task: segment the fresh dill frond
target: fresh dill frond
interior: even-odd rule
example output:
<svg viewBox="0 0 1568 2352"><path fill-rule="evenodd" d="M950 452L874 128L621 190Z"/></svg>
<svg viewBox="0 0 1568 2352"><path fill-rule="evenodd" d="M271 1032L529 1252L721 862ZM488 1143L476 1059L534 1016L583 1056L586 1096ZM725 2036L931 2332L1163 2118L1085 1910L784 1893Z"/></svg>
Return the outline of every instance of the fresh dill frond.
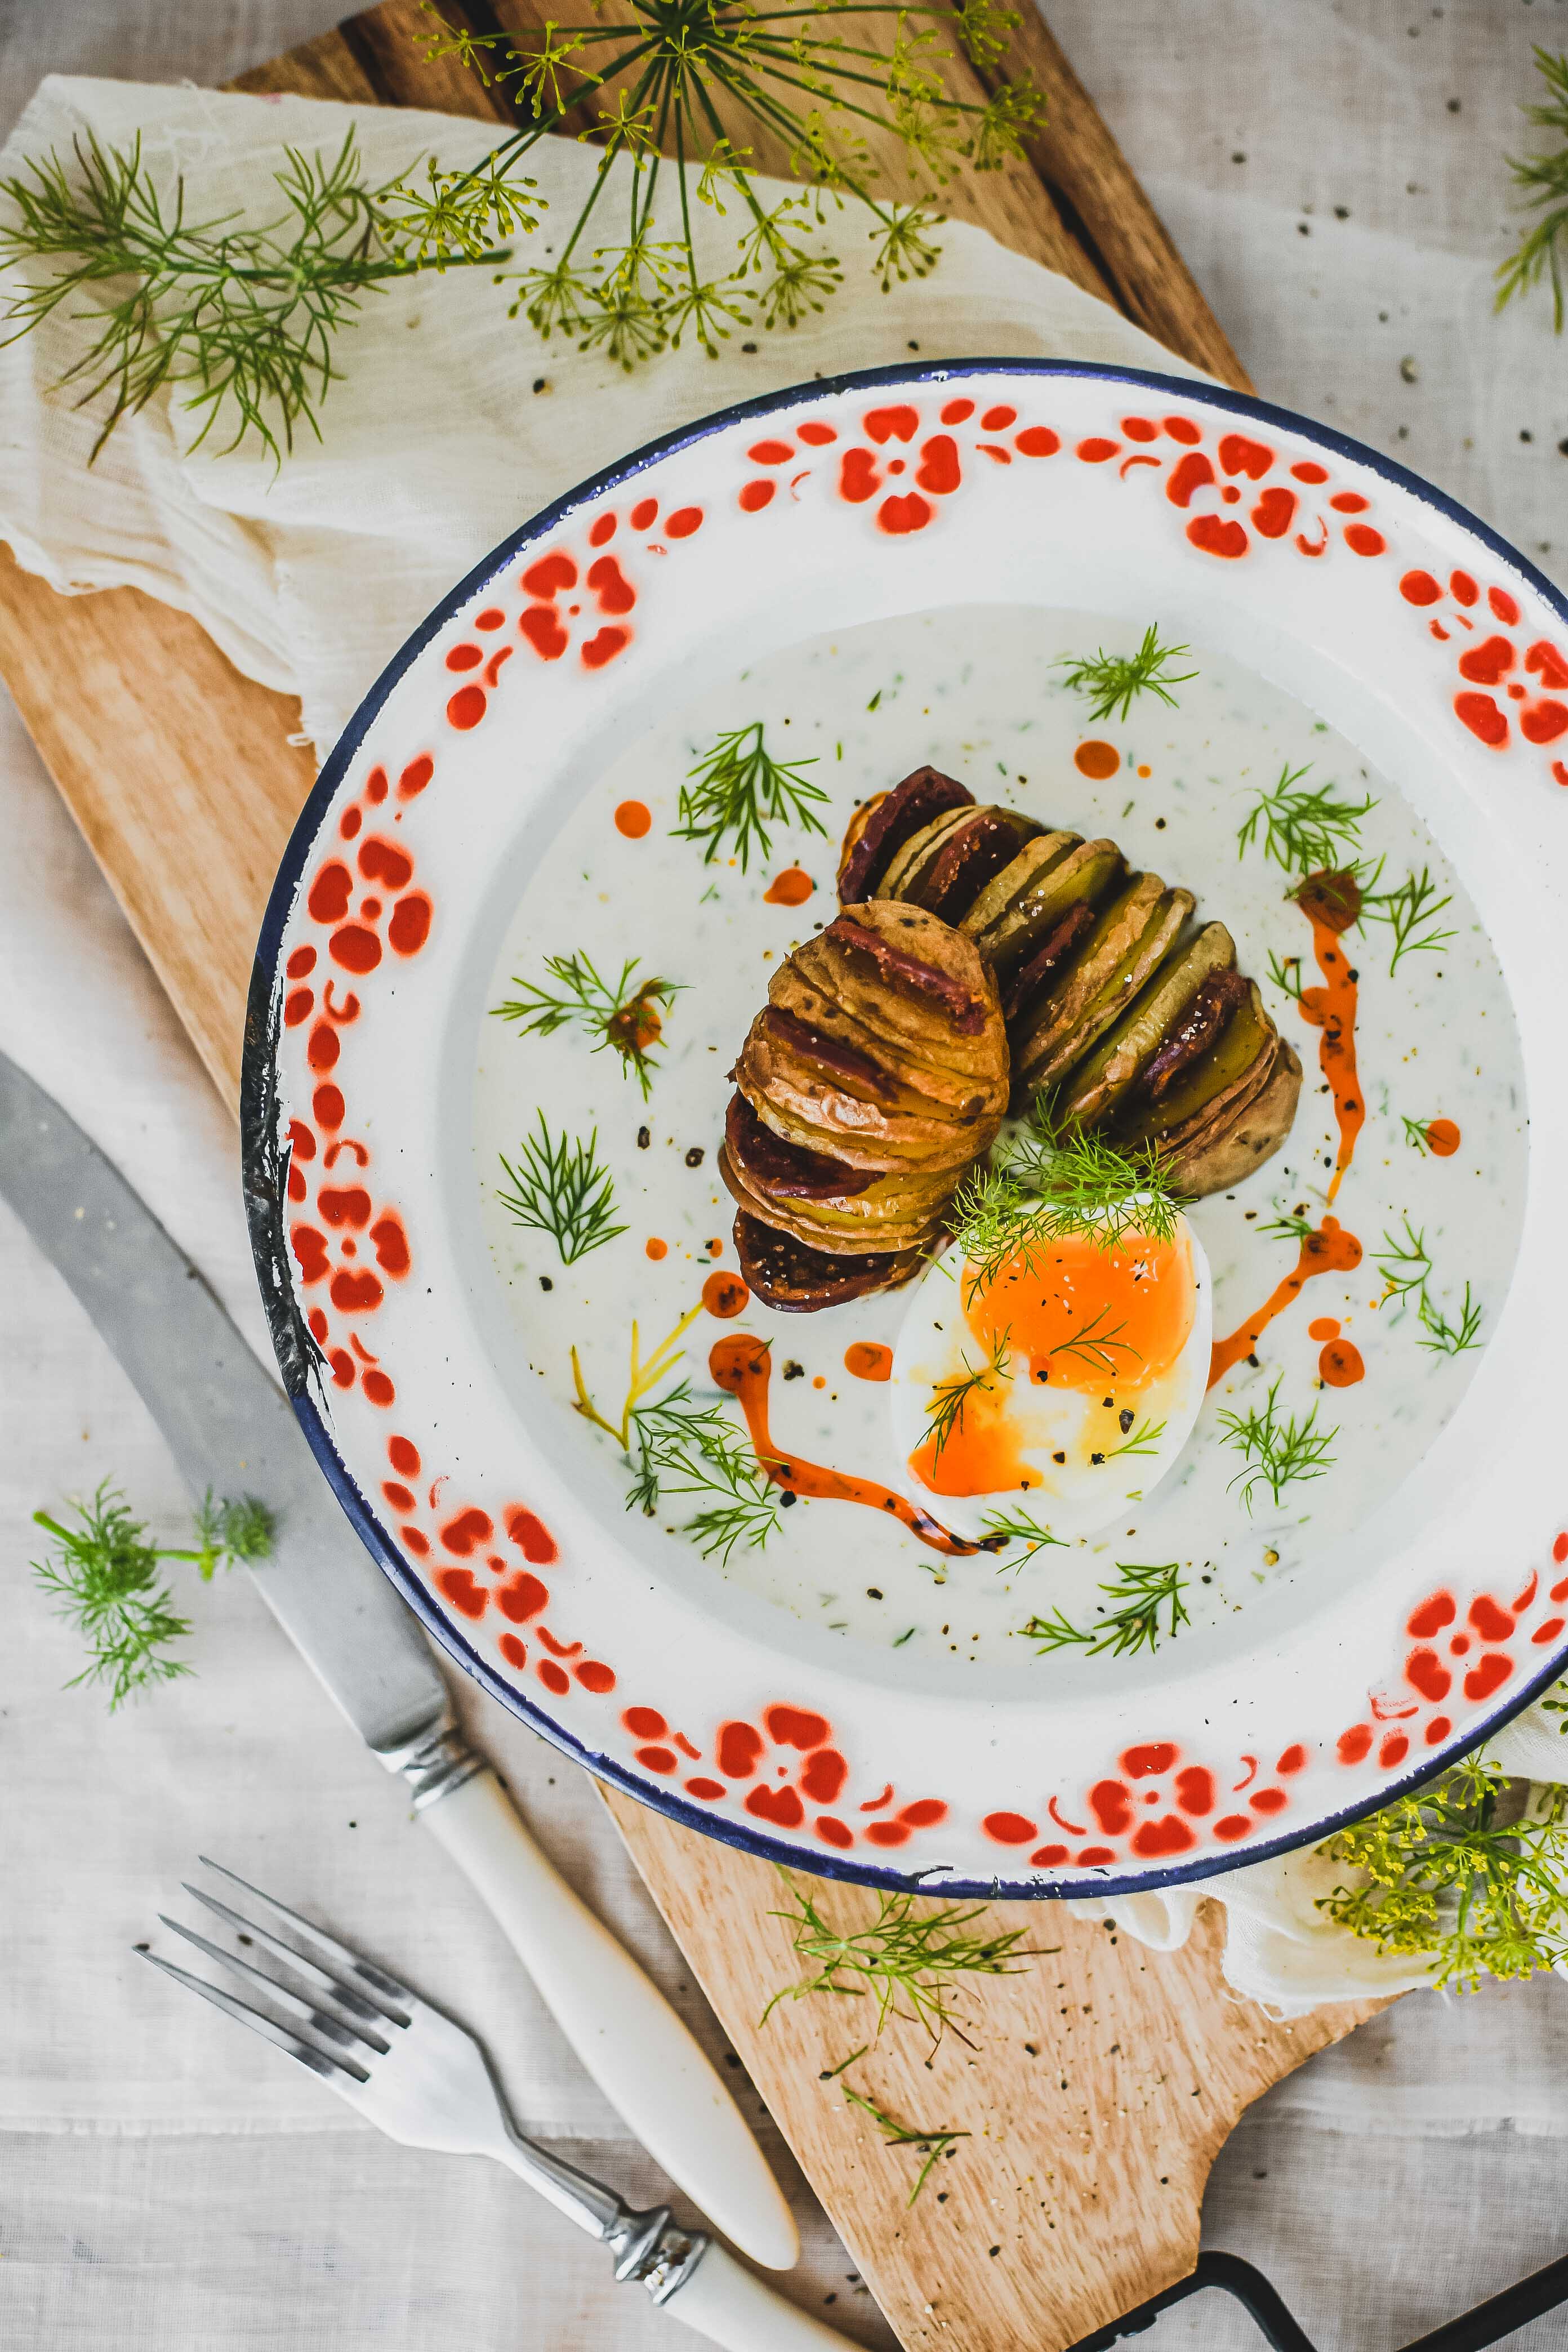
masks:
<svg viewBox="0 0 1568 2352"><path fill-rule="evenodd" d="M871 2116L889 2147L913 2146L926 2156L906 2203L910 2207L916 2201L937 2161L950 2154L959 2140L973 2136L966 2130L945 2127L929 2129L900 2125L872 2101L845 2083L844 2095L847 2101ZM844 2066L832 2070L835 2075L844 2074Z"/></svg>
<svg viewBox="0 0 1568 2352"><path fill-rule="evenodd" d="M1381 1307L1391 1299L1406 1300L1413 1296L1423 1295L1433 1267L1426 1247L1424 1233L1414 1228L1407 1213L1402 1217L1403 1235L1398 1237L1384 1230L1383 1250L1372 1254L1372 1261L1381 1271L1384 1287L1376 1306Z"/></svg>
<svg viewBox="0 0 1568 2352"><path fill-rule="evenodd" d="M772 1995L759 2021L763 2024L780 2001L820 1994L846 1997L870 1996L876 2002L879 2035L892 2016L921 2024L931 2036L933 2050L949 2027L972 2049L954 2006L966 1979L1023 1973L1024 1964L1042 1955L1023 1944L1024 1929L981 1933L976 1927L988 1916L986 1905L931 1904L908 1891L879 1894L877 1916L864 1927L838 1930L825 1917L814 1896L782 1872L794 1908L770 1913L790 1927L795 1950L811 1972Z"/></svg>
<svg viewBox="0 0 1568 2352"><path fill-rule="evenodd" d="M661 1400L636 1410L631 1416L634 1479L626 1507L639 1507L650 1517L669 1496L706 1496L706 1507L681 1524L705 1557L729 1561L736 1547L760 1550L778 1529L781 1517L780 1492L765 1475L753 1450L725 1418L722 1405L699 1406L692 1402L688 1382L682 1381Z"/></svg>
<svg viewBox="0 0 1568 2352"><path fill-rule="evenodd" d="M170 1654L174 1644L190 1635L190 1622L175 1613L171 1591L159 1572L167 1561L193 1562L206 1581L222 1563L264 1558L270 1549L274 1523L270 1510L253 1496L218 1503L209 1492L195 1515L195 1548L163 1547L152 1542L145 1523L135 1518L121 1491L105 1480L89 1502L70 1506L76 1524L68 1527L41 1509L33 1517L55 1540L47 1559L32 1563L35 1577L58 1605L58 1613L76 1625L86 1640L89 1662L67 1687L89 1682L107 1685L111 1712L137 1691L191 1673L188 1664Z"/></svg>
<svg viewBox="0 0 1568 2352"><path fill-rule="evenodd" d="M1281 959L1277 951L1270 950L1268 961L1268 977L1274 985L1299 1005L1301 1002L1303 991L1302 957L1295 955Z"/></svg>
<svg viewBox="0 0 1568 2352"><path fill-rule="evenodd" d="M1254 804L1238 832L1238 856L1259 840L1264 855L1295 878L1321 870L1342 868L1360 852L1360 824L1378 803L1370 796L1358 803L1335 797L1334 787L1307 787L1302 784L1311 763L1294 770L1286 763L1275 786L1255 793Z"/></svg>
<svg viewBox="0 0 1568 2352"><path fill-rule="evenodd" d="M1519 1979L1568 1960L1568 1790L1544 1786L1521 1809L1519 1788L1492 1759L1471 1757L1425 1789L1399 1799L1335 1835L1317 1851L1363 1874L1317 1901L1319 1910L1386 1955L1426 1958L1433 1985L1474 1991L1483 1979Z"/></svg>
<svg viewBox="0 0 1568 2352"><path fill-rule="evenodd" d="M802 830L825 836L826 831L816 806L826 804L828 794L804 776L804 767L817 764L814 758L790 765L775 761L765 748L763 721L721 735L692 769L680 793L674 838L705 842L704 863L711 863L726 846L733 850L744 873L754 847L762 859L771 856L770 825L797 824Z"/></svg>
<svg viewBox="0 0 1568 2352"><path fill-rule="evenodd" d="M987 1533L1001 1537L1008 1543L1022 1543L1026 1548L1022 1559L1031 1558L1046 1548L1070 1548L1026 1512L1016 1509L1010 1511L992 1510L983 1515L983 1525ZM1022 1564L1018 1559L1000 1563L997 1572Z"/></svg>
<svg viewBox="0 0 1568 2352"><path fill-rule="evenodd" d="M1521 110L1531 125L1557 133L1563 143L1550 152L1507 159L1524 207L1539 215L1523 231L1518 249L1498 267L1495 305L1500 310L1515 297L1531 289L1547 275L1552 289L1554 329L1560 334L1564 328L1565 304L1561 244L1568 226L1568 56L1552 54L1538 44L1533 58L1549 94L1546 101L1525 105Z"/></svg>
<svg viewBox="0 0 1568 2352"><path fill-rule="evenodd" d="M632 1322L628 1384L618 1424L599 1412L588 1391L575 1346L571 1350L576 1412L613 1439L626 1455L633 1475L626 1506L652 1518L669 1495L709 1497L707 1507L682 1524L706 1557L720 1557L727 1563L737 1546L760 1549L780 1526L781 1497L750 1444L727 1419L723 1402L697 1403L684 1377L658 1399L650 1393L673 1370L683 1352L683 1337L702 1308L701 1301L676 1324L646 1361L641 1358L637 1323Z"/></svg>
<svg viewBox="0 0 1568 2352"><path fill-rule="evenodd" d="M1225 1442L1237 1445L1244 1454L1244 1466L1228 1484L1227 1492L1240 1486L1242 1500L1250 1517L1257 1488L1266 1486L1277 1508L1288 1486L1321 1477L1333 1465L1334 1458L1328 1450L1339 1433L1337 1427L1324 1432L1317 1430L1318 1402L1304 1417L1279 1415L1276 1402L1283 1374L1276 1374L1263 1406L1241 1414L1228 1410L1218 1413L1218 1425Z"/></svg>
<svg viewBox="0 0 1568 2352"><path fill-rule="evenodd" d="M1115 1657L1157 1649L1162 1638L1173 1639L1191 1621L1183 1597L1186 1581L1177 1561L1160 1565L1117 1562L1115 1579L1098 1587L1110 1605L1097 1623L1082 1629L1072 1624L1059 1607L1048 1617L1034 1615L1017 1632L1020 1637L1036 1642L1039 1654L1079 1646L1090 1657L1109 1653ZM1160 1611L1168 1610L1168 1622L1162 1633Z"/></svg>
<svg viewBox="0 0 1568 2352"><path fill-rule="evenodd" d="M575 953L544 958L544 967L560 992L514 976L519 996L492 1008L494 1015L515 1023L521 1034L546 1036L573 1023L595 1037L594 1052L610 1048L621 1058L624 1076L637 1075L645 1102L649 1097L654 1055L663 1032L660 1007L668 1008L683 984L651 977L632 987L638 959L626 959L617 980L612 983L603 979L589 956Z"/></svg>
<svg viewBox="0 0 1568 2352"><path fill-rule="evenodd" d="M1111 1377L1117 1372L1117 1357L1138 1358L1139 1351L1120 1337L1126 1325L1109 1323L1110 1308L1103 1306L1068 1339L1052 1347L1048 1352L1048 1361L1061 1355L1081 1365L1086 1370Z"/></svg>
<svg viewBox="0 0 1568 2352"><path fill-rule="evenodd" d="M999 1163L973 1171L957 1189L952 1213L952 1239L969 1270L969 1297L987 1286L1015 1257L1033 1266L1048 1245L1068 1237L1087 1235L1107 1253L1139 1236L1164 1244L1174 1240L1181 1207L1152 1145L1123 1151L1096 1134L1057 1135L1038 1116L1032 1131L1016 1138Z"/></svg>
<svg viewBox="0 0 1568 2352"><path fill-rule="evenodd" d="M568 1265L624 1233L626 1227L615 1222L614 1180L596 1157L596 1129L584 1145L581 1139L569 1139L564 1130L552 1140L542 1108L538 1114L538 1136L522 1139L518 1165L499 1155L512 1190L497 1189L497 1199L519 1225L549 1233L555 1242L563 1264Z"/></svg>
<svg viewBox="0 0 1568 2352"><path fill-rule="evenodd" d="M194 1559L203 1581L211 1581L217 1569L237 1560L249 1562L269 1556L276 1530L276 1517L269 1507L253 1496L218 1502L209 1488L194 1514L197 1548L194 1553L166 1553L164 1557Z"/></svg>
<svg viewBox="0 0 1568 2352"><path fill-rule="evenodd" d="M200 422L197 444L217 428L228 451L251 430L278 462L301 430L318 434L317 410L335 377L332 343L369 295L394 278L508 257L496 237L532 229L539 208L530 179L490 184L480 174L428 173L428 187L414 187L411 172L382 184L368 183L353 131L331 158L291 149L274 180L282 208L264 223L247 224L237 211L195 216L183 175L165 197L142 160L140 136L125 150L79 134L68 158L52 152L0 184L0 265L11 275L1 320L14 341L58 313L90 329L91 341L54 386L103 416L92 457L120 424L167 387ZM19 265L48 264L47 275L21 277Z"/></svg>
<svg viewBox="0 0 1568 2352"><path fill-rule="evenodd" d="M1458 1322L1451 1324L1426 1288L1422 1288L1418 1318L1427 1336L1417 1343L1430 1351L1457 1355L1479 1346L1479 1333L1484 1312L1479 1304L1472 1300L1471 1286L1467 1280Z"/></svg>
<svg viewBox="0 0 1568 2352"><path fill-rule="evenodd" d="M1319 1229L1304 1215L1296 1210L1280 1211L1272 1218L1259 1224L1257 1231L1260 1236L1288 1240L1300 1245L1312 1238Z"/></svg>
<svg viewBox="0 0 1568 2352"><path fill-rule="evenodd" d="M1431 1119L1415 1118L1401 1114L1404 1131L1406 1143L1424 1156L1429 1155L1431 1148L1428 1132L1432 1123Z"/></svg>
<svg viewBox="0 0 1568 2352"><path fill-rule="evenodd" d="M1452 904L1451 894L1439 895L1427 867L1424 866L1419 877L1412 873L1396 888L1387 892L1362 893L1360 923L1384 923L1392 932L1391 977L1405 954L1416 952L1438 953L1458 935L1451 929L1434 929L1435 919Z"/></svg>
<svg viewBox="0 0 1568 2352"><path fill-rule="evenodd" d="M1088 715L1090 722L1114 717L1126 721L1134 698L1148 691L1169 708L1177 708L1177 698L1170 689L1196 677L1198 672L1173 673L1168 665L1190 652L1186 645L1161 646L1156 626L1150 625L1136 653L1129 656L1109 654L1100 647L1093 656L1067 656L1054 666L1066 672L1064 682L1069 689L1092 695L1093 700Z"/></svg>
<svg viewBox="0 0 1568 2352"><path fill-rule="evenodd" d="M927 1416L926 1437L934 1440L933 1462L939 1460L947 1444L962 1431L969 1402L980 1393L994 1393L997 1382L1014 1377L1006 1363L1010 1333L1005 1332L994 1342L988 1361L977 1368L971 1365L966 1355L963 1359L963 1371L934 1385Z"/></svg>
<svg viewBox="0 0 1568 2352"><path fill-rule="evenodd" d="M619 1423L609 1422L595 1405L587 1390L575 1345L570 1351L576 1395L573 1409L614 1439L623 1451L630 1452L632 1418L642 1401L672 1370L684 1352L683 1337L703 1309L700 1298L661 1340L646 1361L641 1358L638 1324L635 1318L631 1323L628 1383Z"/></svg>
<svg viewBox="0 0 1568 2352"><path fill-rule="evenodd" d="M1108 1452L1106 1459L1110 1461L1130 1456L1153 1454L1167 1426L1165 1419L1152 1424L1144 1420L1132 1428L1122 1444Z"/></svg>

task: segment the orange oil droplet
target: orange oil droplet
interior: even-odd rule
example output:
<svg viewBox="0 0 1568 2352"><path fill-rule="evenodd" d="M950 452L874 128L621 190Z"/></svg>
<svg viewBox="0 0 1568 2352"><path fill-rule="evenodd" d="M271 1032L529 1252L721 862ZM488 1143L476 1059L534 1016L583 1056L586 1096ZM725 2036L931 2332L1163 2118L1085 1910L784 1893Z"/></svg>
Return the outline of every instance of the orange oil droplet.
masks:
<svg viewBox="0 0 1568 2352"><path fill-rule="evenodd" d="M1302 990L1300 1008L1303 1020L1323 1031L1319 1051L1320 1067L1331 1090L1340 1145L1326 1198L1331 1204L1348 1171L1366 1113L1357 1070L1355 1035L1358 988L1343 943L1343 935L1360 913L1361 893L1353 876L1322 875L1307 877L1298 899L1311 923L1315 958L1324 984Z"/></svg>
<svg viewBox="0 0 1568 2352"><path fill-rule="evenodd" d="M630 839L640 839L647 834L651 826L651 813L645 803L636 800L628 800L618 804L615 812L614 820L617 832Z"/></svg>
<svg viewBox="0 0 1568 2352"><path fill-rule="evenodd" d="M766 903L794 907L803 904L815 889L814 880L804 870L797 867L791 867L784 870L776 877L764 894Z"/></svg>
<svg viewBox="0 0 1568 2352"><path fill-rule="evenodd" d="M1319 1360L1320 1373L1326 1386L1344 1389L1358 1382L1364 1377L1364 1363L1359 1351L1352 1342L1338 1339L1323 1348Z"/></svg>
<svg viewBox="0 0 1568 2352"><path fill-rule="evenodd" d="M1208 1385L1212 1388L1234 1365L1252 1353L1264 1329L1300 1296L1307 1281L1321 1274L1353 1271L1363 1258L1362 1244L1331 1216L1325 1216L1321 1225L1302 1241L1295 1269L1279 1283L1261 1307L1232 1334L1213 1345Z"/></svg>
<svg viewBox="0 0 1568 2352"><path fill-rule="evenodd" d="M702 1288L702 1302L708 1312L720 1319L730 1319L742 1312L751 1298L748 1286L737 1275L718 1270L707 1276Z"/></svg>
<svg viewBox="0 0 1568 2352"><path fill-rule="evenodd" d="M646 1255L651 1260L657 1261L664 1259L668 1254L668 1244L662 1238L649 1237L645 1244Z"/></svg>
<svg viewBox="0 0 1568 2352"><path fill-rule="evenodd" d="M1456 1123L1445 1118L1438 1118L1430 1122L1426 1130L1426 1139L1430 1151L1436 1157L1448 1157L1458 1152L1461 1140L1461 1130Z"/></svg>
<svg viewBox="0 0 1568 2352"><path fill-rule="evenodd" d="M1136 772L1141 779L1148 779L1152 773L1152 767L1146 763L1140 763Z"/></svg>
<svg viewBox="0 0 1568 2352"><path fill-rule="evenodd" d="M1121 765L1121 756L1115 746L1102 740L1091 739L1079 744L1074 754L1075 764L1082 774L1092 780L1102 781L1113 774Z"/></svg>
<svg viewBox="0 0 1568 2352"><path fill-rule="evenodd" d="M1326 1317L1313 1319L1309 1325L1309 1336L1317 1341L1327 1341L1336 1339L1340 1337L1342 1328L1339 1319Z"/></svg>
<svg viewBox="0 0 1568 2352"><path fill-rule="evenodd" d="M890 1376L893 1360L891 1349L885 1344L861 1341L851 1344L845 1352L844 1361L846 1370L854 1377L869 1381L887 1381Z"/></svg>

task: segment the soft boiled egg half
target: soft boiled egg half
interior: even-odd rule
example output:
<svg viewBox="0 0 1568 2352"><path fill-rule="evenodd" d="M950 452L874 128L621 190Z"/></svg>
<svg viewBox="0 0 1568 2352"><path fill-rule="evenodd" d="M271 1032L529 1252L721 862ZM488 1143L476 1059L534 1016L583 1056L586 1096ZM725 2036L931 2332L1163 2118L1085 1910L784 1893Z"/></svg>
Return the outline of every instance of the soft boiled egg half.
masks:
<svg viewBox="0 0 1568 2352"><path fill-rule="evenodd" d="M1088 1534L1147 1497L1175 1464L1194 1427L1209 1381L1212 1328L1210 1275L1202 1246L1184 1218L1168 1241L1131 1231L1109 1246L1090 1231L1036 1243L982 1282L954 1247L931 1262L912 1294L894 1355L889 1401L909 1495L961 1535L984 1538L996 1518L1023 1515L1055 1535Z"/></svg>

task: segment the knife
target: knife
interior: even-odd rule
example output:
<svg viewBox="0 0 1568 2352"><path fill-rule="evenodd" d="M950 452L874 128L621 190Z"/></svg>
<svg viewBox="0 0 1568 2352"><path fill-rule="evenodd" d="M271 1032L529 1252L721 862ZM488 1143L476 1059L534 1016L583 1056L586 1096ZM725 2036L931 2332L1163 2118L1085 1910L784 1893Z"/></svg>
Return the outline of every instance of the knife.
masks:
<svg viewBox="0 0 1568 2352"><path fill-rule="evenodd" d="M82 1303L160 1427L192 1495L258 1496L277 1517L272 1553L248 1569L271 1612L371 1751L409 1785L417 1813L486 1901L585 2068L647 2149L730 2239L763 2265L787 2269L799 2254L795 2221L756 2142L709 2059L651 1980L554 1869L531 1837L489 1765L458 1732L449 1695L424 1634L376 1563L351 1533L290 1408L201 1276L110 1162L49 1096L0 1053L0 1192Z"/></svg>

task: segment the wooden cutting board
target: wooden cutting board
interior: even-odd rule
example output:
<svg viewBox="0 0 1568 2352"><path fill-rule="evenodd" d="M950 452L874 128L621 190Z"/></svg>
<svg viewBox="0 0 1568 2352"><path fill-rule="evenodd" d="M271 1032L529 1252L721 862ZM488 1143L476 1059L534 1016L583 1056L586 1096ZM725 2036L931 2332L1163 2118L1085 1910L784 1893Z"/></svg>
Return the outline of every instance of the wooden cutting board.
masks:
<svg viewBox="0 0 1568 2352"><path fill-rule="evenodd" d="M1203 2189L1214 2157L1244 2108L1265 2089L1371 2013L1372 2004L1342 2004L1281 2026L1228 1993L1218 1970L1220 1913L1211 1906L1185 1949L1164 1956L1047 1904L994 1906L996 1925L1021 1927L1037 1954L1023 1974L981 1983L965 2011L969 2043L950 2032L935 2053L918 2027L893 2023L850 2079L902 2123L968 2133L910 2206L919 2154L891 2147L827 2074L873 2033L867 2005L819 1997L784 2005L760 2025L766 1995L800 1975L771 1869L611 1792L605 1802L721 2019L892 2326L907 2347L961 2346L969 2352L1056 2352L1185 2274L1195 2261ZM238 675L192 620L131 590L61 599L0 552L0 664L37 745L226 1101L237 1109L243 1012L252 951L269 884L313 772L296 746L297 707ZM1170 348L1243 389L1247 379L1138 184L1029 0L1016 52L1050 95L1051 114L1026 163L955 190L952 208L1115 305ZM287 90L361 104L413 104L512 122L510 102L451 63L426 66L415 43L425 20L412 0L391 0L238 79L247 91ZM816 1892L835 1924L860 1923L874 1906L861 1890L821 1885ZM500 0L476 26L533 26L533 0ZM760 168L785 171L783 155L759 152Z"/></svg>

